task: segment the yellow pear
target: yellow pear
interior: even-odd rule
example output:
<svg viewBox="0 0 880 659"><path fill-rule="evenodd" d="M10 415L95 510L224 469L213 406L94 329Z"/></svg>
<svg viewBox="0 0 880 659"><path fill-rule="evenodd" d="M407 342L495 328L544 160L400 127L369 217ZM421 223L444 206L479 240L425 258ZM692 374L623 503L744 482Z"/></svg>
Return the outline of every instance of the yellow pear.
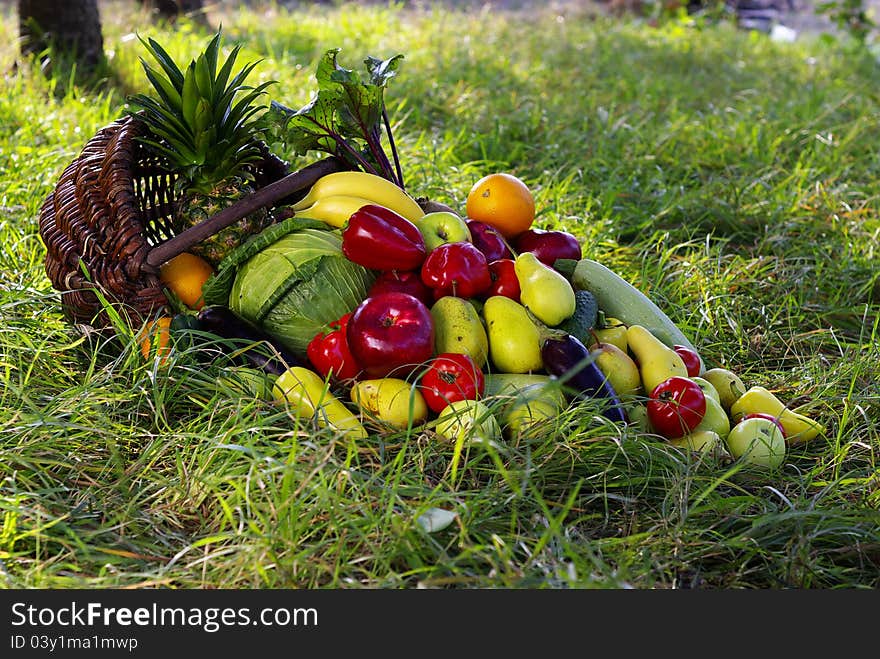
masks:
<svg viewBox="0 0 880 659"><path fill-rule="evenodd" d="M571 284L562 274L539 260L533 252L523 251L515 258L515 272L521 289L520 300L539 320L549 326L556 326L573 315L576 307L576 296Z"/></svg>
<svg viewBox="0 0 880 659"><path fill-rule="evenodd" d="M790 445L795 445L809 441L824 433L825 429L823 425L803 414L791 410L771 392L762 386L753 386L739 397L731 406L730 414L734 422L738 422L748 413L765 413L777 418L784 428L786 443Z"/></svg>
<svg viewBox="0 0 880 659"><path fill-rule="evenodd" d="M665 344L649 330L643 326L635 324L627 327L627 341L629 349L635 356L645 393L649 395L658 384L673 376L688 377L688 371L681 357L670 347Z"/></svg>
<svg viewBox="0 0 880 659"><path fill-rule="evenodd" d="M596 364L605 376L619 398L623 401L638 395L642 389L641 377L638 366L629 354L612 343L599 342L591 344L589 348L591 354L594 358Z"/></svg>
<svg viewBox="0 0 880 659"><path fill-rule="evenodd" d="M273 397L277 402L286 401L295 412L305 418L313 418L319 426L331 428L340 432L353 439L364 439L369 435L356 415L330 392L328 382L313 371L304 367L292 366L280 374L273 384Z"/></svg>
<svg viewBox="0 0 880 659"><path fill-rule="evenodd" d="M415 384L399 378L387 377L357 381L352 387L350 394L351 400L368 415L400 430L423 423L428 417L429 409L423 396Z"/></svg>

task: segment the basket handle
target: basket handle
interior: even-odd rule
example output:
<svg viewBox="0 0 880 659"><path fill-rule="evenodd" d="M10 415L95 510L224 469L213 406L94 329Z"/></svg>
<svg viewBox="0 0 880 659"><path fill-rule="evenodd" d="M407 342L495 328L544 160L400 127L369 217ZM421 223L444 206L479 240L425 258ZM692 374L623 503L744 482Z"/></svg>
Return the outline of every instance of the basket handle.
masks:
<svg viewBox="0 0 880 659"><path fill-rule="evenodd" d="M147 255L144 268L155 273L162 264L260 208L268 206L311 186L324 175L348 169L347 165L340 159L331 156L310 164L305 167L259 189L253 194L241 199L200 223L188 228L166 241L152 248Z"/></svg>

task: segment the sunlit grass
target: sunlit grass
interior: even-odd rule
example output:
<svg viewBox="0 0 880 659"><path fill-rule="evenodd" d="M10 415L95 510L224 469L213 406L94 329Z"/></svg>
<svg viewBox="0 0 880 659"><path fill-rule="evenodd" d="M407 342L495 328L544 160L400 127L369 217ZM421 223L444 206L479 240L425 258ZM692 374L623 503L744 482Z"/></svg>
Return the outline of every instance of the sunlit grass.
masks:
<svg viewBox="0 0 880 659"><path fill-rule="evenodd" d="M559 417L493 450L468 449L452 477L453 448L428 430L375 433L358 445L313 427L279 404L240 396L217 381L222 369L176 353L166 367L143 361L132 336L85 335L65 322L45 273L37 223L40 205L65 167L97 129L122 115L127 94L144 86L137 35L155 37L180 59L196 54L205 34L184 23L169 31L111 2L102 16L110 76L94 83L44 76L24 65L13 71L16 23L8 14L1 21L0 139L0 558L4 585L26 587L324 588L502 587L519 588L876 588L880 553L880 335L877 298L879 71L872 60L839 44L807 41L784 45L724 25L699 27L673 21L659 28L577 14L408 10L392 5L321 7L320 11L234 10L221 16L228 42L246 38L242 60L261 59L253 81L278 80L270 94L293 108L309 100L315 63L326 49L340 47L340 63L355 69L365 56L406 56L386 95L409 188L462 209L469 186L487 172L502 170L520 175L536 194L539 227L569 229L582 240L585 253L615 269L652 297L698 345L706 363L733 369L749 384L761 384L827 424L826 437L790 451L779 473L755 473L718 456L690 457L632 429L600 422L590 404L574 405ZM449 527L429 533L419 520L436 507L457 514Z"/></svg>

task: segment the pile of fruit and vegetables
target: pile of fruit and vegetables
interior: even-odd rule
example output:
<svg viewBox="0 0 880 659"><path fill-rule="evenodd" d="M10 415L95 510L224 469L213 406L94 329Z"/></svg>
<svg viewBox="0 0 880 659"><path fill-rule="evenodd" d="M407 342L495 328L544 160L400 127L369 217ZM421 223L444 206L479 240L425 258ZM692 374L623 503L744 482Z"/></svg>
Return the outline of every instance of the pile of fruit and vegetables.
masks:
<svg viewBox="0 0 880 659"><path fill-rule="evenodd" d="M423 431L455 445L506 442L538 424L551 422L573 406L602 423L629 425L685 450L721 450L748 463L772 468L782 463L787 446L814 438L824 431L818 422L789 408L768 389L747 385L731 370L707 367L695 346L651 299L595 257L586 256L573 233L538 228L533 193L520 177L495 171L474 182L460 209L429 201L407 190L382 94L402 58L366 59L366 75L339 66L336 49L326 52L317 69L318 92L305 107L295 110L273 100L267 108L257 103L271 85L245 86L252 63L232 75L238 48L222 59L219 32L184 72L153 39L143 42L154 62L143 62L154 93L134 96L131 104L151 130L144 143L178 172L177 230L197 224L254 191L247 168L258 156L260 141L284 155L328 154L347 164L344 170L322 176L299 200L258 211L165 263L160 272L174 313L145 327L140 343L144 356L162 365L174 349L226 355L267 378L267 387L254 393L288 406L298 418L359 441L382 432Z"/></svg>

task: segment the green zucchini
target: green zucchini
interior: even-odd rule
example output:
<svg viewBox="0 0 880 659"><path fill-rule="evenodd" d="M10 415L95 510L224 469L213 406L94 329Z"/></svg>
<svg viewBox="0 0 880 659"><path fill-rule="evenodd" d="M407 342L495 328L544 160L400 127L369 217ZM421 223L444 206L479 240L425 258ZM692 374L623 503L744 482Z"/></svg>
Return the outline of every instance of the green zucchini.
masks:
<svg viewBox="0 0 880 659"><path fill-rule="evenodd" d="M628 325L640 325L649 330L667 346L684 345L699 353L693 344L674 322L645 294L612 270L592 259L580 259L575 267L571 279L573 287L577 290L588 290L595 296L597 304L606 316L616 318ZM701 373L705 371L705 366L701 357Z"/></svg>

